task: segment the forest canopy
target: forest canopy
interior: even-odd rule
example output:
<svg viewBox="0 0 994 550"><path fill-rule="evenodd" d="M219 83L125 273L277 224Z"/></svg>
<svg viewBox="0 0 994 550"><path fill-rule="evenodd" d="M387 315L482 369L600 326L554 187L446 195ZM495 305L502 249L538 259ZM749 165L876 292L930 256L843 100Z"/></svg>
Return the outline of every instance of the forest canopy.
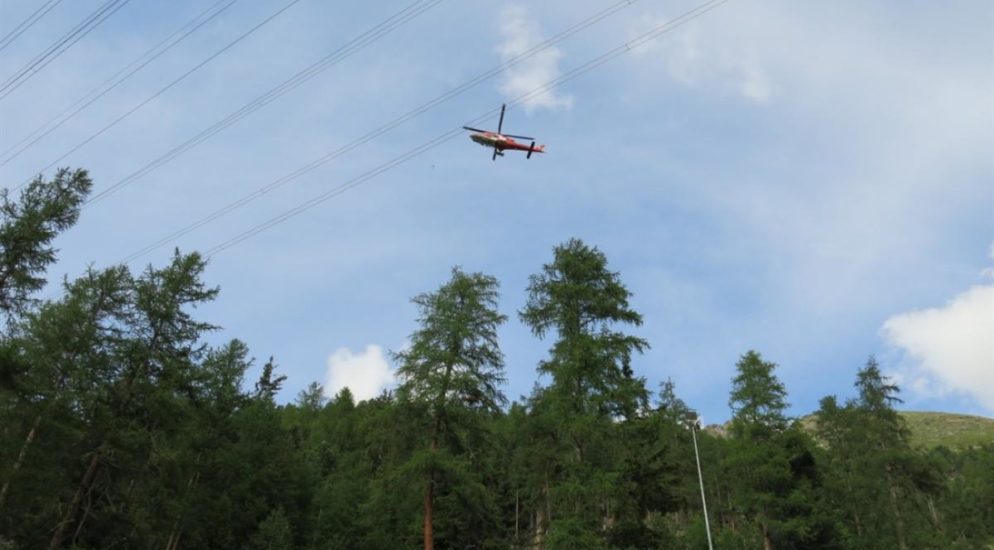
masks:
<svg viewBox="0 0 994 550"><path fill-rule="evenodd" d="M652 343L637 335L642 319L633 296L601 250L576 238L561 243L529 279L526 306L513 314L550 348L535 368L537 382L529 396L510 403L503 392L505 366L497 329L512 316L501 311L498 279L453 267L450 278L416 296L410 347L393 355L400 384L376 398L357 403L348 388L331 397L313 382L291 404L276 403L284 378L274 357L263 363L258 381L244 379L254 360L247 344L237 340L210 347L204 339L216 326L198 315L198 306L222 297L205 278L206 262L199 254L176 252L168 263L134 272L122 265L88 270L48 300L36 298L57 255L51 241L75 223L92 184L86 171L62 169L50 181L38 177L16 197L0 194L0 309L3 313L0 370L0 549L195 548L706 548L709 542L701 503L702 487L715 548L978 548L994 545L994 441L955 448L915 446L905 419L896 411L900 393L872 357L857 371L851 396L824 396L813 423L788 416L789 391L777 376L778 365L755 350L742 350L728 400L733 419L725 426L692 432L686 421L689 410L670 381L651 389L632 361ZM695 444L704 476L698 479Z"/></svg>

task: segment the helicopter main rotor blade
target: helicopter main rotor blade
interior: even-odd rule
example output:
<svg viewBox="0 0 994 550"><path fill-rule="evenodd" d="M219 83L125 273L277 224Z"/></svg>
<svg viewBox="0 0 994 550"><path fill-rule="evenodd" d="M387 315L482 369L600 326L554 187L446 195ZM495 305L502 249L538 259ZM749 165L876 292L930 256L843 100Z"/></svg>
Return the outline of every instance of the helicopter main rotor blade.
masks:
<svg viewBox="0 0 994 550"><path fill-rule="evenodd" d="M506 104L502 104L501 112L499 122L497 134L501 133L502 124L504 117L506 106Z"/></svg>
<svg viewBox="0 0 994 550"><path fill-rule="evenodd" d="M492 157L492 161L495 161L498 154L498 150L497 147L494 147L494 149Z"/></svg>
<svg viewBox="0 0 994 550"><path fill-rule="evenodd" d="M488 131L484 130L483 130L466 126L463 126L464 129L472 131L484 133Z"/></svg>

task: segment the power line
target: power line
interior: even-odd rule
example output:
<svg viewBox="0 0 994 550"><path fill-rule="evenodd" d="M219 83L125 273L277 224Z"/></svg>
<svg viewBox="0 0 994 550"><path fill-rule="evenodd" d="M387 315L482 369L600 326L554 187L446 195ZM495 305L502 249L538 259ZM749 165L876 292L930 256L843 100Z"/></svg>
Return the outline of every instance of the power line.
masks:
<svg viewBox="0 0 994 550"><path fill-rule="evenodd" d="M204 255L210 258L226 250L361 184L423 153L464 133L460 125L414 148L403 154L310 199L207 250ZM637 37L596 57L560 76L522 95L507 103L512 108L567 82L659 37L664 34L720 6L730 0L711 0L643 33ZM477 124L498 113L499 109L492 109L465 124L466 125ZM131 255L118 264L127 263L164 243L160 243ZM64 291L58 290L45 299L50 300Z"/></svg>
<svg viewBox="0 0 994 550"><path fill-rule="evenodd" d="M34 24L61 2L63 0L49 0L39 8L26 19L15 27L2 38L0 38L0 52L4 49L24 32L31 28Z"/></svg>
<svg viewBox="0 0 994 550"><path fill-rule="evenodd" d="M109 0L75 27L74 27L65 35L43 51L12 75L0 85L0 100L22 84L38 71L65 51L130 0Z"/></svg>
<svg viewBox="0 0 994 550"><path fill-rule="evenodd" d="M336 187L322 193L205 251L204 256L210 258L227 249L308 210L425 152L462 134L462 125L418 146L399 156ZM535 89L522 95L507 103L511 107L521 104L566 82L574 79L696 18L727 2L729 0L712 0L654 28L630 41L600 55ZM491 109L484 114L470 121L464 125L474 125L496 114L499 109Z"/></svg>
<svg viewBox="0 0 994 550"><path fill-rule="evenodd" d="M218 0L218 1L123 68L111 76L77 101L17 143L0 154L0 158L7 157L0 165L5 165L99 99L186 38L204 25L218 16L239 0Z"/></svg>
<svg viewBox="0 0 994 550"><path fill-rule="evenodd" d="M634 3L637 0L622 0L590 16L527 50L484 72L458 86L390 121L335 150L225 206L127 256L121 262L126 263L193 231L259 198L267 193L292 181L337 158L408 121L461 94L529 58L570 37Z"/></svg>
<svg viewBox="0 0 994 550"><path fill-rule="evenodd" d="M188 139L107 188L91 197L83 206L102 200L119 189L130 184L193 148L252 113L313 78L322 72L369 45L439 4L445 0L418 0L388 18L288 79L194 136Z"/></svg>
<svg viewBox="0 0 994 550"><path fill-rule="evenodd" d="M254 26L177 78L164 87L111 122L41 169L37 173L42 173L92 141L144 106L151 102L192 74L280 15L301 0L292 0L259 23ZM28 184L34 179L30 178L20 184L15 190Z"/></svg>
<svg viewBox="0 0 994 550"><path fill-rule="evenodd" d="M0 99L5 98L25 82L59 56L129 2L131 0L108 0L108 1L71 30L62 38L44 51L6 80L0 87Z"/></svg>

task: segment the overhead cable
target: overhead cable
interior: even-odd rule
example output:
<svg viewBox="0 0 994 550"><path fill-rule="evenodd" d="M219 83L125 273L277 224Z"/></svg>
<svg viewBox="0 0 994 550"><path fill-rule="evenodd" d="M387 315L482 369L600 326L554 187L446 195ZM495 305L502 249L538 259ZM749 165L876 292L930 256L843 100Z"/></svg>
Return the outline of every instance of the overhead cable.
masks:
<svg viewBox="0 0 994 550"><path fill-rule="evenodd" d="M239 0L219 0L123 68L114 74L67 108L17 143L0 154L0 158L7 157L0 165L5 165L23 152L58 128L136 73L222 13Z"/></svg>
<svg viewBox="0 0 994 550"><path fill-rule="evenodd" d="M478 124L497 114L500 109L491 109L477 117L434 138L364 173L297 205L297 206L228 239L205 251L204 256L210 258L277 225L402 164L407 161L463 134L462 126ZM730 0L711 0L643 33L635 38L596 57L560 76L522 95L507 103L512 108L553 89L588 72L681 26L729 1ZM157 245L142 250L123 259L119 264L125 264L158 247ZM55 298L62 291L58 291L48 296L48 300Z"/></svg>
<svg viewBox="0 0 994 550"><path fill-rule="evenodd" d="M104 199L121 188L130 184L193 148L252 113L313 78L320 73L382 38L393 31L444 1L445 0L417 0L293 76L205 129L146 164L139 169L94 195L84 203L84 207L90 204Z"/></svg>
<svg viewBox="0 0 994 550"><path fill-rule="evenodd" d="M62 38L26 64L0 85L0 100L6 97L59 56L129 2L131 0L108 0L108 1L71 30Z"/></svg>
<svg viewBox="0 0 994 550"><path fill-rule="evenodd" d="M227 249L259 234L393 168L464 133L461 125L452 129L338 186L328 190L312 198L205 251L203 256L210 258ZM507 103L511 107L516 106L580 76L706 13L727 2L729 0L712 0L642 34L634 39L604 53ZM500 109L492 109L463 125L477 124L495 115Z"/></svg>
<svg viewBox="0 0 994 550"><path fill-rule="evenodd" d="M41 169L36 173L41 173L54 166L73 153L77 151L146 105L225 52L274 19L301 0L291 0L282 7L223 47L218 50L156 92L152 95L123 114ZM18 188L30 183L34 178L32 177L21 183Z"/></svg>
<svg viewBox="0 0 994 550"><path fill-rule="evenodd" d="M27 18L7 33L4 37L0 38L0 52L4 49L22 34L29 29L39 20L63 0L49 0L41 6Z"/></svg>
<svg viewBox="0 0 994 550"><path fill-rule="evenodd" d="M637 0L622 0L594 14L540 43L425 103L353 140L347 144L270 183L131 254L121 261L128 262L195 230L235 210L339 157L484 82L491 78L616 13Z"/></svg>

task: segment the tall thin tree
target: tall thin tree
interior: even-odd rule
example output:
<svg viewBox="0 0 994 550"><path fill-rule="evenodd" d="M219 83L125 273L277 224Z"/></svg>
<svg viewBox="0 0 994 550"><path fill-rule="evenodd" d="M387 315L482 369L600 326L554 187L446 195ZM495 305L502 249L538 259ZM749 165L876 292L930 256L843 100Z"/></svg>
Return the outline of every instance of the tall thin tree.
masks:
<svg viewBox="0 0 994 550"><path fill-rule="evenodd" d="M431 550L434 546L433 517L434 491L438 466L438 453L444 435L452 430L457 419L455 413L462 411L497 411L505 398L499 387L504 380L503 357L498 345L497 328L507 317L497 312L498 284L496 278L478 273L467 274L457 267L452 269L452 278L436 291L419 295L413 299L420 312L418 320L420 328L412 334L410 348L393 355L399 366L397 373L401 381L399 392L401 398L425 406L429 412L428 451L424 466L423 520L424 549Z"/></svg>

